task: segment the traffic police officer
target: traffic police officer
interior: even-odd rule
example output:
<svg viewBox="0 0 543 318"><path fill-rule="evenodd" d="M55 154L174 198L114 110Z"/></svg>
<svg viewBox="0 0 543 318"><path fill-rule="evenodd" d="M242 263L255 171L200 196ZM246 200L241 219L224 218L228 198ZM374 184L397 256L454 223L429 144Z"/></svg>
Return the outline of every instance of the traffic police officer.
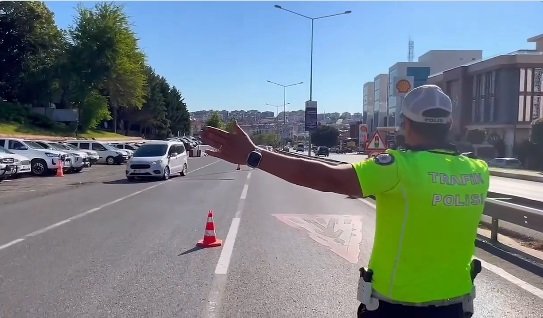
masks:
<svg viewBox="0 0 543 318"><path fill-rule="evenodd" d="M202 134L203 140L218 150L208 151L210 155L235 163L261 169L292 183L321 191L361 197L375 196L376 200L376 227L373 250L368 269L361 269L358 298L361 302L358 312L358 317L468 317L473 311L474 285L474 264L472 259L476 234L489 184L488 168L485 162L459 154L447 141L452 119L452 104L450 99L438 86L424 85L414 89L405 96L401 111L400 126L405 136L405 150L389 150L371 159L359 163L334 166L314 160L296 158L264 150L258 150L247 134L237 125L231 133L208 126Z"/></svg>

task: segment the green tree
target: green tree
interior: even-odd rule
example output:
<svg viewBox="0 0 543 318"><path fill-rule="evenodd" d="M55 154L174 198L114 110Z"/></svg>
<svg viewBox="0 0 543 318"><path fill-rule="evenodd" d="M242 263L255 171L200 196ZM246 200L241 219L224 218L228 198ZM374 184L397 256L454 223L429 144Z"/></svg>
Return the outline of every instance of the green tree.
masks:
<svg viewBox="0 0 543 318"><path fill-rule="evenodd" d="M226 124L225 129L225 130L229 132L233 132L236 124L236 121L235 120L231 120Z"/></svg>
<svg viewBox="0 0 543 318"><path fill-rule="evenodd" d="M144 115L144 119L140 122L145 130L145 135L152 135L158 138L166 138L170 133L170 129L169 127L170 123L167 117L167 111L165 99L161 90L161 78L149 67L146 69L148 86L147 98L141 110ZM151 134L149 132L150 129Z"/></svg>
<svg viewBox="0 0 543 318"><path fill-rule="evenodd" d="M190 133L190 115L188 111L187 106L181 93L174 85L166 94L165 92L168 117L170 121L170 130L175 133L179 132L182 133Z"/></svg>
<svg viewBox="0 0 543 318"><path fill-rule="evenodd" d="M311 133L311 139L313 144L319 146L323 146L332 147L337 145L339 141L339 131L335 127L324 125L319 125L316 130Z"/></svg>
<svg viewBox="0 0 543 318"><path fill-rule="evenodd" d="M252 135L251 138L255 144L260 145L269 145L274 147L278 147L280 143L280 136L276 134L261 133L257 133Z"/></svg>
<svg viewBox="0 0 543 318"><path fill-rule="evenodd" d="M141 109L145 100L146 85L145 56L138 46L138 41L131 27L127 16L120 5L109 3L99 3L92 9L88 9L81 6L78 9L78 15L75 25L70 31L71 38L74 44L74 53L78 57L85 80L90 86L97 86L108 99L113 115L113 131L117 131L118 108L123 107L132 107Z"/></svg>
<svg viewBox="0 0 543 318"><path fill-rule="evenodd" d="M54 77L56 60L62 52L64 36L55 23L53 13L41 2L23 2L1 1L0 6L0 96L9 101L19 101L25 103L31 103L35 105L46 104L52 100L52 90L55 82Z"/></svg>
<svg viewBox="0 0 543 318"><path fill-rule="evenodd" d="M80 104L80 124L82 131L86 131L90 128L96 128L102 121L111 119L110 113L108 109L107 98L101 95L96 91L91 91Z"/></svg>
<svg viewBox="0 0 543 318"><path fill-rule="evenodd" d="M223 128L224 125L218 113L216 112L214 112L211 117L210 117L206 123L207 126L218 128Z"/></svg>

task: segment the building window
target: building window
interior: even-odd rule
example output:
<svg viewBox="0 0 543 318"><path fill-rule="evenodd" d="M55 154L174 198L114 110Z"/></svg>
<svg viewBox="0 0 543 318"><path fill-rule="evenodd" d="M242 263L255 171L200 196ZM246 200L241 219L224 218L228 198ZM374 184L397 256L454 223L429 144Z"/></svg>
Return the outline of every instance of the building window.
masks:
<svg viewBox="0 0 543 318"><path fill-rule="evenodd" d="M490 121L492 121L492 122L496 120L495 98L495 89L496 83L495 85L496 79L496 71L492 71L491 76L490 95Z"/></svg>
<svg viewBox="0 0 543 318"><path fill-rule="evenodd" d="M533 102L532 115L532 120L534 120L539 119L543 110L542 109L541 100L541 96L534 96Z"/></svg>
<svg viewBox="0 0 543 318"><path fill-rule="evenodd" d="M526 73L527 77L526 84L527 82L526 88L526 92L532 92L532 79L533 71L530 67L530 69L527 69Z"/></svg>
<svg viewBox="0 0 543 318"><path fill-rule="evenodd" d="M543 80L543 68L535 68L534 71L534 89L533 91L537 93L541 93L542 92Z"/></svg>
<svg viewBox="0 0 543 318"><path fill-rule="evenodd" d="M531 121L532 105L532 96L526 96L525 116L525 121L527 121L527 122Z"/></svg>
<svg viewBox="0 0 543 318"><path fill-rule="evenodd" d="M522 68L520 69L520 73L519 80L520 78L519 87L519 92L525 92L525 85L526 69Z"/></svg>
<svg viewBox="0 0 543 318"><path fill-rule="evenodd" d="M518 113L518 121L521 122L523 121L524 115L524 95L521 95L520 97L519 95Z"/></svg>

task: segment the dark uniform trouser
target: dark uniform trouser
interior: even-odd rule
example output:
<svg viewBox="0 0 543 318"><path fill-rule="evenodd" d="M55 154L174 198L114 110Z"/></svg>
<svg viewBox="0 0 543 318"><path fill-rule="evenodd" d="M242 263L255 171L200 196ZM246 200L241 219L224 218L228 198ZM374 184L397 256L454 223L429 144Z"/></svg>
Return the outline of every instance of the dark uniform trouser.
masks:
<svg viewBox="0 0 543 318"><path fill-rule="evenodd" d="M382 301L379 301L379 306L377 310L371 311L367 311L364 305L360 304L358 311L358 318L464 318L465 316L462 304L456 304L436 307L436 306L421 307L409 306L397 304L393 304Z"/></svg>

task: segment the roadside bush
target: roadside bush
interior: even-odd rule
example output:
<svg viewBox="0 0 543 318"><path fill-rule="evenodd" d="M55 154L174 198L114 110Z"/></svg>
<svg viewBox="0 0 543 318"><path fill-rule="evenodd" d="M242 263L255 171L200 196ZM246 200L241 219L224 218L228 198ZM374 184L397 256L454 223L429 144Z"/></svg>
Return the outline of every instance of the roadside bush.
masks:
<svg viewBox="0 0 543 318"><path fill-rule="evenodd" d="M46 129L51 129L55 126L55 122L50 119L44 115L36 113L29 113L27 119L28 119L28 123L34 125L34 126Z"/></svg>
<svg viewBox="0 0 543 318"><path fill-rule="evenodd" d="M24 124L27 118L31 111L27 107L20 104L11 103L5 102L0 102L0 121L9 122L15 122L20 124Z"/></svg>

